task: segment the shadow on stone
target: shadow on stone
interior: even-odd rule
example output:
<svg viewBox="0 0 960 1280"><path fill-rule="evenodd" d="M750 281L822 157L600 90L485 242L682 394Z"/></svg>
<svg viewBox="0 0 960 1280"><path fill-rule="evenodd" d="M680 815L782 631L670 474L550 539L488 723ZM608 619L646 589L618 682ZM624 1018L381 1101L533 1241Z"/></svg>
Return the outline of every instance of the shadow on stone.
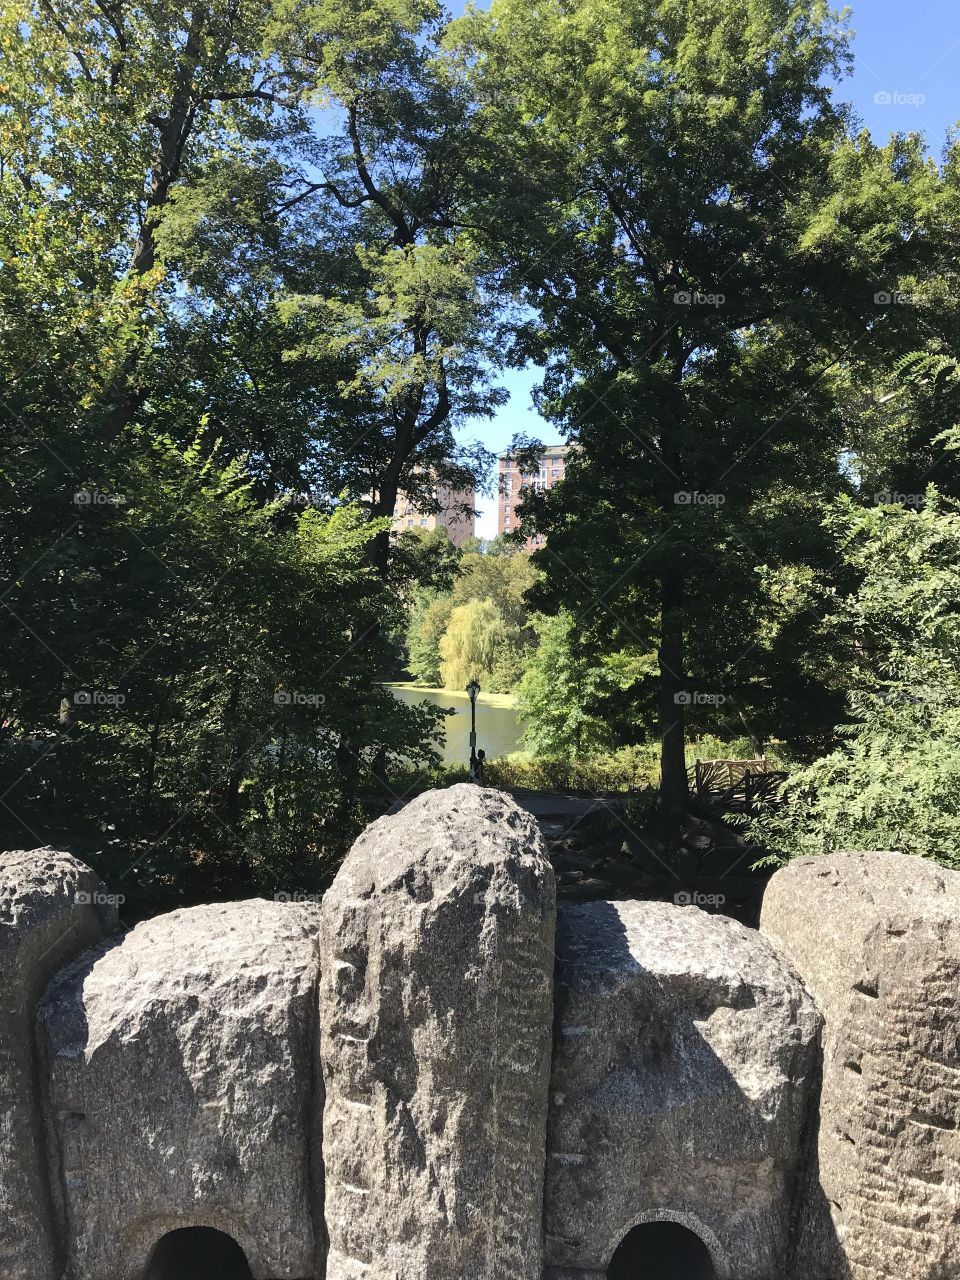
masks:
<svg viewBox="0 0 960 1280"><path fill-rule="evenodd" d="M562 904L558 915L555 1029L546 1186L547 1279L580 1280L783 1280L793 1221L793 1193L802 1180L804 1128L814 1086L820 1019L807 993L764 938L727 917L650 901Z"/></svg>
<svg viewBox="0 0 960 1280"><path fill-rule="evenodd" d="M821 1185L819 1157L820 1113L823 1081L822 1041L817 1073L811 1094L802 1140L802 1158L793 1192L793 1212L787 1256L786 1280L851 1280L852 1274L833 1221L830 1203Z"/></svg>

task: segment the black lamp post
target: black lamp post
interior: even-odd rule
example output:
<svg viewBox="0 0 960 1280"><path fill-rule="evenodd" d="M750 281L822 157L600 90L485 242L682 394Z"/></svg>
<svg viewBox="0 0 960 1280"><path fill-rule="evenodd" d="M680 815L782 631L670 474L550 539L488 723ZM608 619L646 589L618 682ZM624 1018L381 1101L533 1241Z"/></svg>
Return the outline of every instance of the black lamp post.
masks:
<svg viewBox="0 0 960 1280"><path fill-rule="evenodd" d="M481 690L478 682L473 678L466 687L466 691L470 697L471 707L470 757L471 779L476 776L477 757L476 752L476 699Z"/></svg>

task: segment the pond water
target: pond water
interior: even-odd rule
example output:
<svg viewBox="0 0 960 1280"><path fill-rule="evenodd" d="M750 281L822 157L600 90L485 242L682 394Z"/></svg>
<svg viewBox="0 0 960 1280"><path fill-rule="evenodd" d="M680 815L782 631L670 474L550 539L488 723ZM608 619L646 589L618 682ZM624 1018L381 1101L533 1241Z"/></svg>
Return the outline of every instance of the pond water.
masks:
<svg viewBox="0 0 960 1280"><path fill-rule="evenodd" d="M446 763L460 762L469 763L470 701L466 693L448 689L421 688L410 684L390 684L390 688L396 697L409 704L413 704L425 701L433 705L455 709L456 714L445 720L446 736L442 756ZM520 733L514 701L509 695L486 694L480 693L477 704L477 748L485 750L488 759L492 760L520 749Z"/></svg>

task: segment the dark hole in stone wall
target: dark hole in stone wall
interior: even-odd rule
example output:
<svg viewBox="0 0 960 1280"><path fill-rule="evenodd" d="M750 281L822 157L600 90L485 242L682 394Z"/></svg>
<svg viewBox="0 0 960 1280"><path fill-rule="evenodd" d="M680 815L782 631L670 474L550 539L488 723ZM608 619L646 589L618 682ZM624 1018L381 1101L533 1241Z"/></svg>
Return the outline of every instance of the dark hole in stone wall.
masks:
<svg viewBox="0 0 960 1280"><path fill-rule="evenodd" d="M653 1222L636 1226L625 1237L616 1251L607 1272L608 1280L716 1280L716 1274L709 1251L703 1241L693 1232L678 1223L670 1222Z"/></svg>
<svg viewBox="0 0 960 1280"><path fill-rule="evenodd" d="M189 1227L175 1230L162 1237L156 1244L145 1274L145 1280L252 1280L252 1274L243 1249L230 1235L208 1227Z"/></svg>

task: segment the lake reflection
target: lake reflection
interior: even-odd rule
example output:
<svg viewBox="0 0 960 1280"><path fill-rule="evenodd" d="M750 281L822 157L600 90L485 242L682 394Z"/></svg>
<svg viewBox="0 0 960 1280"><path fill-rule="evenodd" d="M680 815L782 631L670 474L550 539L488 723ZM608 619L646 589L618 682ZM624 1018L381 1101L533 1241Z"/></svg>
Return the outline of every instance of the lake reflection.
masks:
<svg viewBox="0 0 960 1280"><path fill-rule="evenodd" d="M443 753L444 762L469 762L470 702L467 693L446 689L417 688L411 685L389 685L395 696L409 704L424 702L445 708L454 708L456 714L445 719L446 737ZM477 747L486 751L487 758L492 760L520 749L519 732L515 707L502 695L486 695L481 693L477 703Z"/></svg>

